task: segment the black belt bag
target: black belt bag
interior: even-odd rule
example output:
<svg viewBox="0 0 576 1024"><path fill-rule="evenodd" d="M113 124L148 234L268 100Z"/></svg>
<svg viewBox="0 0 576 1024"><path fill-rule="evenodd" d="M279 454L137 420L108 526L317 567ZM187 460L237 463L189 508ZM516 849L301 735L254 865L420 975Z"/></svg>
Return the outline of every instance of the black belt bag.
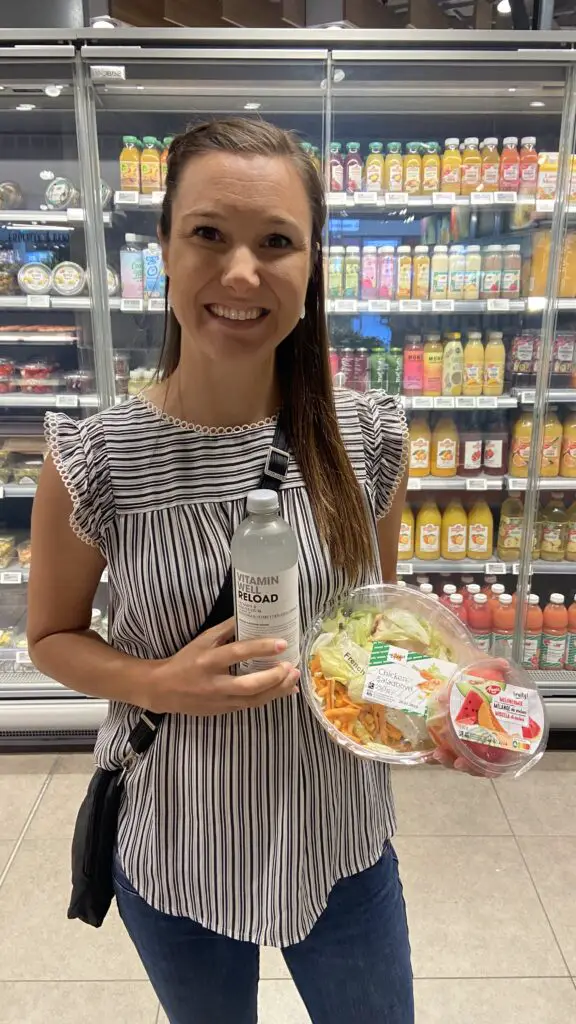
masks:
<svg viewBox="0 0 576 1024"><path fill-rule="evenodd" d="M112 869L117 833L119 809L122 797L125 772L150 748L165 714L142 711L137 722L128 739L128 752L121 766L116 769L97 769L91 780L77 817L72 844L72 892L67 915L70 920L76 918L97 928L102 925L114 896ZM259 487L277 490L286 477L289 458L287 442L280 414ZM232 571L229 569L213 608L197 635L228 619L233 613Z"/></svg>

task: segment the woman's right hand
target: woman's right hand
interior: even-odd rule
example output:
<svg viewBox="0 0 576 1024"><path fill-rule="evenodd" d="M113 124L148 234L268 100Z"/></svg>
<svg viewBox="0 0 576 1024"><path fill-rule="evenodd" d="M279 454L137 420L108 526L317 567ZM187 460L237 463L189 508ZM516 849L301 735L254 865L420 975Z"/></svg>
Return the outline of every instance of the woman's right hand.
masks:
<svg viewBox="0 0 576 1024"><path fill-rule="evenodd" d="M157 713L175 713L199 716L212 716L263 705L296 692L300 673L288 662L280 662L271 668L240 676L231 675L229 669L240 662L276 656L286 649L286 641L271 639L259 639L243 641L232 641L235 631L234 618L204 632L176 654L152 665L148 680L146 708Z"/></svg>

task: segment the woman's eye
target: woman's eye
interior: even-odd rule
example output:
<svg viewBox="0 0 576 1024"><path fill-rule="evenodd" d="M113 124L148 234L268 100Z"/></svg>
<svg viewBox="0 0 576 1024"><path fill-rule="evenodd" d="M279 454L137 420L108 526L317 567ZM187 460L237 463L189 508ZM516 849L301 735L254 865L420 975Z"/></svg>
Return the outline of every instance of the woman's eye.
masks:
<svg viewBox="0 0 576 1024"><path fill-rule="evenodd" d="M193 231L193 236L199 237L205 240L212 241L220 240L220 233L216 228L209 226L196 226Z"/></svg>
<svg viewBox="0 0 576 1024"><path fill-rule="evenodd" d="M282 249L290 247L292 244L291 240L286 236L279 234L274 234L269 236L266 240L266 246L273 248L278 248Z"/></svg>

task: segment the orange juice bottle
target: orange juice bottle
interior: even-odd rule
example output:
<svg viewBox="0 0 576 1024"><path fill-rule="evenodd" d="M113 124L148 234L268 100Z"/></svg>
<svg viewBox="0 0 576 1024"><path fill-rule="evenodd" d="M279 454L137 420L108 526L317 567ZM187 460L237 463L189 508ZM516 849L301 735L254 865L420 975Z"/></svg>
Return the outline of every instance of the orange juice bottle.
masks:
<svg viewBox="0 0 576 1024"><path fill-rule="evenodd" d="M369 144L369 155L366 160L365 167L365 181L367 190L380 192L384 190L384 169L383 142L373 142Z"/></svg>
<svg viewBox="0 0 576 1024"><path fill-rule="evenodd" d="M560 475L564 477L576 478L576 411L571 411L564 422L563 428L561 458L560 469Z"/></svg>
<svg viewBox="0 0 576 1024"><path fill-rule="evenodd" d="M161 170L160 153L157 145L157 141L154 137L148 136L143 138L144 147L141 154L140 162L141 184L141 190L143 194L149 194L161 190Z"/></svg>
<svg viewBox="0 0 576 1024"><path fill-rule="evenodd" d="M468 514L468 527L467 558L487 561L492 556L493 546L493 536L494 528L493 517L490 507L484 499L477 499Z"/></svg>
<svg viewBox="0 0 576 1024"><path fill-rule="evenodd" d="M438 397L442 395L443 346L441 342L439 334L427 334L424 340L423 357L424 361L423 372L423 388L422 395L429 397Z"/></svg>
<svg viewBox="0 0 576 1024"><path fill-rule="evenodd" d="M564 595L552 592L548 605L544 608L542 643L540 662L540 669L563 669L565 663L568 626L568 613L564 603Z"/></svg>
<svg viewBox="0 0 576 1024"><path fill-rule="evenodd" d="M449 138L445 140L445 150L441 158L441 181L440 190L443 192L452 192L459 196L461 191L462 156L459 149L459 139L455 138Z"/></svg>
<svg viewBox="0 0 576 1024"><path fill-rule="evenodd" d="M384 188L386 192L395 193L403 191L403 162L401 153L402 147L400 142L391 142L386 145L387 153L384 163Z"/></svg>
<svg viewBox="0 0 576 1024"><path fill-rule="evenodd" d="M540 660L542 638L543 616L542 610L539 606L539 597L535 594L530 594L528 600L528 606L525 612L524 631L524 641L522 663L525 668L538 669Z"/></svg>
<svg viewBox="0 0 576 1024"><path fill-rule="evenodd" d="M464 349L464 367L462 393L465 396L480 396L482 393L484 374L485 352L481 332L470 331Z"/></svg>
<svg viewBox="0 0 576 1024"><path fill-rule="evenodd" d="M500 160L499 187L501 191L508 191L517 192L520 184L520 158L517 147L518 143L518 137L509 136L504 138L502 152Z"/></svg>
<svg viewBox="0 0 576 1024"><path fill-rule="evenodd" d="M478 146L479 141L477 137L469 137L464 140L465 147L462 158L461 191L462 195L468 195L480 189L481 184L482 166L482 158Z"/></svg>
<svg viewBox="0 0 576 1024"><path fill-rule="evenodd" d="M501 594L492 607L493 619L493 640L492 651L495 656L503 657L507 659L511 659L514 633L515 611L511 594Z"/></svg>
<svg viewBox="0 0 576 1024"><path fill-rule="evenodd" d="M426 415L416 415L411 419L409 429L409 476L426 476L430 474L431 438L431 431Z"/></svg>
<svg viewBox="0 0 576 1024"><path fill-rule="evenodd" d="M510 496L503 501L501 509L497 543L497 555L499 560L506 562L513 562L519 560L522 539L524 508L522 500L518 497Z"/></svg>
<svg viewBox="0 0 576 1024"><path fill-rule="evenodd" d="M403 160L403 173L404 191L410 194L420 194L422 189L422 158L420 154L421 146L421 142L410 142L406 144L406 153Z"/></svg>
<svg viewBox="0 0 576 1024"><path fill-rule="evenodd" d="M523 409L514 423L512 433L509 460L509 474L516 478L527 478L533 427L533 413Z"/></svg>
<svg viewBox="0 0 576 1024"><path fill-rule="evenodd" d="M438 142L429 142L424 144L424 154L422 158L422 193L428 193L435 192L440 190L440 173L441 169L440 148Z"/></svg>
<svg viewBox="0 0 576 1024"><path fill-rule="evenodd" d="M552 200L556 197L557 185L559 153L540 152L538 157L539 169L536 195L538 200Z"/></svg>
<svg viewBox="0 0 576 1024"><path fill-rule="evenodd" d="M450 477L456 475L458 462L459 436L454 419L450 416L441 416L436 424L432 433L431 458L431 475L438 477Z"/></svg>
<svg viewBox="0 0 576 1024"><path fill-rule="evenodd" d="M499 396L503 394L505 373L506 355L502 332L489 332L484 357L483 393L487 396Z"/></svg>
<svg viewBox="0 0 576 1024"><path fill-rule="evenodd" d="M418 512L416 520L415 553L418 558L422 559L437 560L440 556L440 551L442 516L434 499L426 499Z"/></svg>
<svg viewBox="0 0 576 1024"><path fill-rule="evenodd" d="M556 411L556 407L551 406L545 416L543 446L540 469L540 475L543 477L558 477L560 466L562 439L562 427Z"/></svg>
<svg viewBox="0 0 576 1024"><path fill-rule="evenodd" d="M500 164L500 159L498 151L498 139L494 137L489 137L484 140L482 151L482 161L481 190L487 192L494 192L498 191L499 184Z"/></svg>
<svg viewBox="0 0 576 1024"><path fill-rule="evenodd" d="M166 136L163 140L163 147L160 158L161 166L161 189L164 190L166 186L167 165L169 148L173 140L174 136Z"/></svg>
<svg viewBox="0 0 576 1024"><path fill-rule="evenodd" d="M413 512L408 503L406 502L403 509L400 526L398 550L398 560L408 560L412 558L414 553L414 532L415 524Z"/></svg>
<svg viewBox="0 0 576 1024"><path fill-rule="evenodd" d="M530 269L529 292L530 296L544 296L546 293L548 268L549 264L551 241L551 233L548 229L535 232L532 243L532 252Z"/></svg>
<svg viewBox="0 0 576 1024"><path fill-rule="evenodd" d="M123 136L123 148L121 151L119 159L120 169L120 189L124 191L133 191L140 192L140 160L139 143L137 138L133 136Z"/></svg>
<svg viewBox="0 0 576 1024"><path fill-rule="evenodd" d="M453 499L449 502L442 517L441 536L441 557L450 560L459 560L466 557L467 535L467 516L460 500Z"/></svg>
<svg viewBox="0 0 576 1024"><path fill-rule="evenodd" d="M542 512L541 560L549 562L565 561L568 531L568 516L563 503L563 494L552 493L551 497Z"/></svg>

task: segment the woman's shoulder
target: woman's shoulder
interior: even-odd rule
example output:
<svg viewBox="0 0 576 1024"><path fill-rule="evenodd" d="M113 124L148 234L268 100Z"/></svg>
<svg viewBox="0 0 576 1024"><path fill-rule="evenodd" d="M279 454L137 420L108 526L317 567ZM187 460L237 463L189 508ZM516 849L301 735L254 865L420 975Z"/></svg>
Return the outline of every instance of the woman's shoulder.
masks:
<svg viewBox="0 0 576 1024"><path fill-rule="evenodd" d="M346 430L352 431L355 427L361 431L366 443L372 444L374 435L384 431L403 434L406 428L406 419L401 396L390 395L382 391L369 391L362 393L348 389L336 389L334 393L336 409L340 427L344 435Z"/></svg>

